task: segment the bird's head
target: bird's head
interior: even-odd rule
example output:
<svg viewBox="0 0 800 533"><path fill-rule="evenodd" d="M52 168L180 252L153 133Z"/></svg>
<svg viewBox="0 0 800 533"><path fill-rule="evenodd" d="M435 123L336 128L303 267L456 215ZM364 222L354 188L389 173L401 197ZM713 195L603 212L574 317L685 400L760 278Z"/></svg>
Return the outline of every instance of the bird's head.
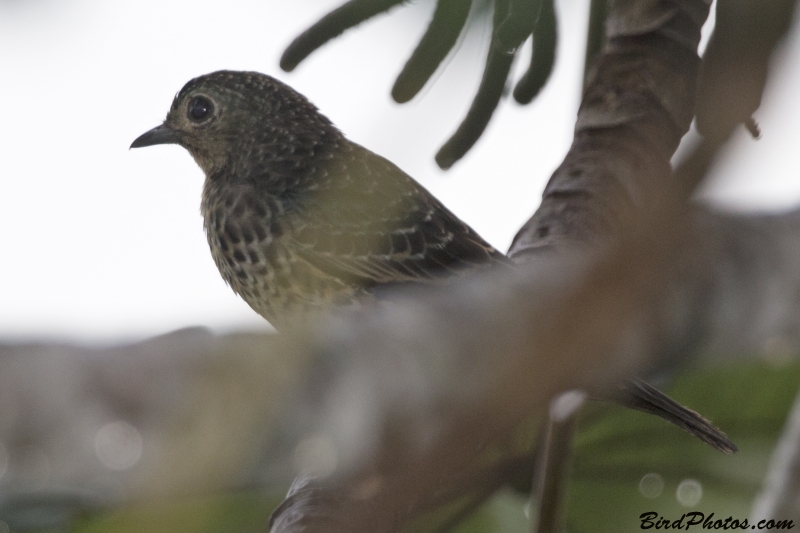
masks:
<svg viewBox="0 0 800 533"><path fill-rule="evenodd" d="M312 159L338 143L342 135L305 97L281 82L269 76L254 72L219 71L190 80L175 97L164 124L145 132L132 143L131 149L159 144L178 144L186 148L209 177L222 171L242 178L285 179L287 174L300 173Z"/></svg>

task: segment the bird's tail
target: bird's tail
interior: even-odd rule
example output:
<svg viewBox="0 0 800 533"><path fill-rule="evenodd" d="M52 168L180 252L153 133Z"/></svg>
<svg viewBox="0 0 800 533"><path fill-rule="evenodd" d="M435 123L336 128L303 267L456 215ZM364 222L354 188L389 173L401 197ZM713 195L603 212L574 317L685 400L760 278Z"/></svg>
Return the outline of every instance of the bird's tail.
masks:
<svg viewBox="0 0 800 533"><path fill-rule="evenodd" d="M682 405L655 388L641 380L637 379L624 382L620 387L620 394L614 399L623 406L661 417L719 450L726 453L732 453L738 451L738 447L728 438L726 434L716 427L708 420L696 412Z"/></svg>

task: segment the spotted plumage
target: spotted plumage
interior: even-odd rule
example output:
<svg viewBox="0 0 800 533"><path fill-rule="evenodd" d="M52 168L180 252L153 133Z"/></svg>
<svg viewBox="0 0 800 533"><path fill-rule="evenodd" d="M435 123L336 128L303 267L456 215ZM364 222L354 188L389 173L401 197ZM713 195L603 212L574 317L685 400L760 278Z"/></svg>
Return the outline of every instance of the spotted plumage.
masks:
<svg viewBox="0 0 800 533"><path fill-rule="evenodd" d="M506 259L397 166L348 139L302 95L275 79L260 73L221 71L190 80L176 96L165 123L135 140L133 147L173 142L186 147L206 174L201 207L212 256L225 281L256 311L278 328L291 316L335 305L355 304L375 294L376 290L400 283L433 281L481 264L506 263Z"/></svg>

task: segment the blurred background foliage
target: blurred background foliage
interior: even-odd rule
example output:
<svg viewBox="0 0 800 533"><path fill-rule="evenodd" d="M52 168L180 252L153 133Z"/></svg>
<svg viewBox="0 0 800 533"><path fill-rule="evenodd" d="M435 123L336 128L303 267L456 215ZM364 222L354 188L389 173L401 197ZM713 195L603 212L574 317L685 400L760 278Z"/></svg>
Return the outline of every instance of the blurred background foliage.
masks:
<svg viewBox="0 0 800 533"><path fill-rule="evenodd" d="M581 413L568 499L568 531L576 533L611 533L640 531L640 514L652 511L673 520L688 512L697 511L720 518L748 519L753 499L761 488L767 466L800 382L800 363L792 361L770 362L763 361L697 369L679 376L666 391L679 402L699 410L732 438L741 449L735 455L724 455L660 419L603 402L590 402ZM157 503L86 514L78 519L68 531L75 533L127 532L248 533L262 531L272 509L283 499L284 491L213 494L176 501L168 499ZM529 496L505 487L452 531L459 533L497 532L506 533L527 531L530 508ZM423 531L435 531L430 525L439 521L433 516L414 525ZM689 481L682 496L677 496L679 484Z"/></svg>

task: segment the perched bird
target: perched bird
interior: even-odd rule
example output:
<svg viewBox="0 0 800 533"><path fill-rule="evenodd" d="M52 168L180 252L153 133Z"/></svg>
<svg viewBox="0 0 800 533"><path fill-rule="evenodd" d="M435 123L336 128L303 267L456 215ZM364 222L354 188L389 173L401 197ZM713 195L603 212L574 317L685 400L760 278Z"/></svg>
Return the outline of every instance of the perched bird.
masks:
<svg viewBox="0 0 800 533"><path fill-rule="evenodd" d="M510 261L393 163L349 140L303 96L271 76L253 72L219 71L190 80L175 97L165 122L134 140L132 148L172 143L185 147L206 174L201 206L208 241L215 262L226 282L258 313L279 328L296 315L333 306L355 304L372 297L379 290L399 284L433 281L479 265L511 265ZM659 415L721 450L730 451L737 449L724 434L702 417L640 381L626 383L612 399L626 406Z"/></svg>
<svg viewBox="0 0 800 533"><path fill-rule="evenodd" d="M206 174L201 207L211 253L225 281L258 313L279 328L293 316L333 305L347 305L369 296L377 288L400 283L437 279L480 264L509 262L503 254L492 247L414 180L388 160L346 139L344 135L303 96L271 76L253 72L220 71L193 79L176 96L164 123L133 141L132 148L173 142L186 148Z"/></svg>

